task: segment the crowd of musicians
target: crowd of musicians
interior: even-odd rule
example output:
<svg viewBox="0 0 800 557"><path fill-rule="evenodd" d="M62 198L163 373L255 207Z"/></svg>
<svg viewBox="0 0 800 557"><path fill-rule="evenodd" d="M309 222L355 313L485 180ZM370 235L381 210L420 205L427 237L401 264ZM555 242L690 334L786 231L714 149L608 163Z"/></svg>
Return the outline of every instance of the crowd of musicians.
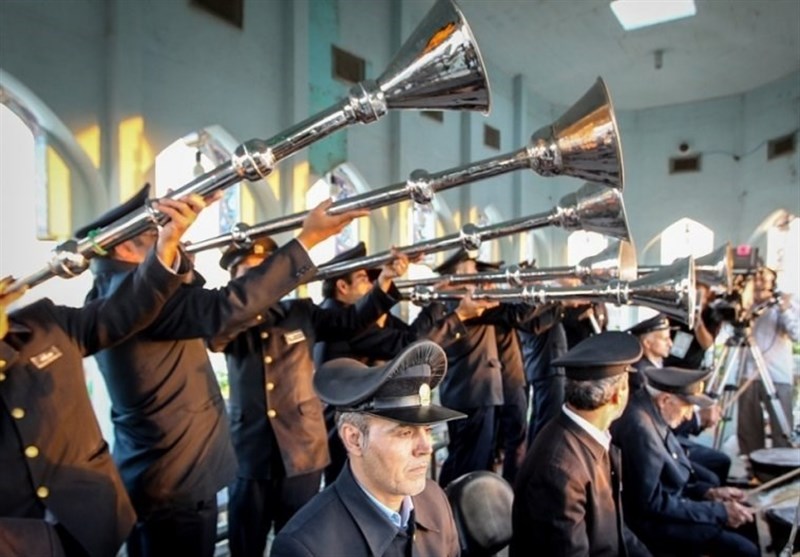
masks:
<svg viewBox="0 0 800 557"><path fill-rule="evenodd" d="M217 540L217 492L228 488L228 540L232 556L264 556L270 531L275 533L272 556L455 556L463 547L445 488L471 471L496 470L514 489L511 555L759 555L753 513L742 490L727 485L731 458L691 438L720 419L719 407L703 391L710 374L705 355L722 325L704 310L694 330L658 314L625 331L604 331L607 319L601 304L557 303L536 306L471 299L427 305L410 324L389 313L400 297L393 281L405 272L410 260L400 253L380 269L362 269L323 281L323 304L283 297L316 273L308 251L366 211L330 216L325 202L310 212L297 238L280 247L268 237L226 249L219 263L231 276L225 287L209 289L180 248L180 237L208 201L196 195L153 201L171 221L120 244L90 262L95 281L82 308L66 308L45 300L7 311L24 292L8 290L11 279L0 281L0 550L2 556L114 556L124 542L130 557L167 555L212 556ZM785 351L798 337L798 303L784 296L760 317L773 341L765 352L791 419L791 366L786 373ZM94 354L109 391L114 432L113 456L102 437L85 386L81 359ZM435 271L462 274L499 266L458 250ZM75 233L81 238L142 206L149 192L143 192ZM230 379L230 399L226 407L206 350L224 352ZM433 425L447 423L447 457L439 471L430 470ZM740 421L739 441L749 452L765 445L763 426ZM759 277L758 295L771 296L774 273ZM336 257L340 262L365 255L361 245ZM758 409L761 385L756 381L747 396ZM773 445L787 441L773 434Z"/></svg>

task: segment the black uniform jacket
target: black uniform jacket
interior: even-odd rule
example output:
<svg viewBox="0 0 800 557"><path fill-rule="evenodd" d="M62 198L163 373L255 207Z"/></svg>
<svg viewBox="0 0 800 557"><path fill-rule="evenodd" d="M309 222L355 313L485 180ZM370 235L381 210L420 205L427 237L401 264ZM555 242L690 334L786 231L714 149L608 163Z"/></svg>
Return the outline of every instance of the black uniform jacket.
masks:
<svg viewBox="0 0 800 557"><path fill-rule="evenodd" d="M115 427L114 457L137 512L143 513L168 504L193 504L211 499L235 477L236 465L224 403L206 351L205 339L237 334L264 320L261 314L315 270L306 251L298 241L291 241L244 275L220 289L203 289L201 279L182 286L167 303L155 323L130 340L96 356L107 383L112 403L112 417ZM115 291L121 281L136 266L102 258L94 268L96 278L92 296L106 296Z"/></svg>
<svg viewBox="0 0 800 557"><path fill-rule="evenodd" d="M501 365L499 358L495 324L540 333L553 323L555 313L549 310L541 316L535 307L522 304L501 304L497 307L487 310L480 317L467 320L463 324L465 332L449 339L446 344L440 343L447 353L448 361L448 372L440 385L440 395L442 404L448 407L461 410L486 406L502 405L504 401ZM431 313L434 322L446 315L455 306L438 303L426 307Z"/></svg>
<svg viewBox="0 0 800 557"><path fill-rule="evenodd" d="M638 370L634 373L629 373L628 377L629 379L629 385L631 393L644 388L646 381L645 375L643 371L648 368L657 367L661 367L652 362L645 355L632 366Z"/></svg>
<svg viewBox="0 0 800 557"><path fill-rule="evenodd" d="M255 479L283 477L282 473L276 474L272 464L279 455L287 478L323 469L329 462L326 428L322 414L322 404L314 392L312 383L314 370L312 348L317 340L345 340L371 324L394 305L397 300L376 286L355 305L331 309L321 309L309 299L284 300L265 311L259 325L241 333L225 345L225 338L211 341L212 350L224 347L230 379L230 413L232 438L238 460L240 477Z"/></svg>
<svg viewBox="0 0 800 557"><path fill-rule="evenodd" d="M697 481L690 463L677 439L661 416L647 391L643 389L633 394L622 417L612 424L611 429L614 441L622 450L624 475L626 479L623 501L629 526L646 543L651 535L700 542L717 535L727 522L727 515L722 503L700 500L711 485Z"/></svg>
<svg viewBox="0 0 800 557"><path fill-rule="evenodd" d="M518 389L524 388L526 384L520 339L515 329L502 325L495 325L495 333L497 340L498 358L501 364L501 373L504 397L508 397L512 393Z"/></svg>
<svg viewBox="0 0 800 557"><path fill-rule="evenodd" d="M513 537L510 550L511 557L532 555L613 557L631 555L651 555L648 551L624 525L620 498L621 484L618 449L612 445L608 451L562 411L548 423L537 436L517 476L513 509Z"/></svg>
<svg viewBox="0 0 800 557"><path fill-rule="evenodd" d="M525 376L528 383L546 381L555 376L565 376L564 368L560 366L553 366L551 362L567 352L568 348L563 323L556 323L546 331L538 334L520 331L519 336L524 364Z"/></svg>
<svg viewBox="0 0 800 557"><path fill-rule="evenodd" d="M314 362L317 367L329 360L342 357L352 358L371 366L393 359L404 348L415 341L424 338L443 345L465 334L465 329L458 317L453 313L448 315L440 314L435 315L426 307L410 325L393 315L389 314L383 326L373 323L358 334L334 341L319 341L314 348ZM327 297L320 306L329 309L347 307L342 302Z"/></svg>
<svg viewBox="0 0 800 557"><path fill-rule="evenodd" d="M179 285L180 277L171 273L152 255L121 283L114 296L77 308L56 307L50 300L41 300L10 314L10 331L0 343L0 517L44 519L46 509L91 556L114 556L135 522L135 515L100 430L86 388L82 359L131 335L157 317L163 303ZM12 536L20 530L5 532L0 524L0 537Z"/></svg>
<svg viewBox="0 0 800 557"><path fill-rule="evenodd" d="M367 557L389 555L398 555L391 546L399 530L375 505L356 482L348 464L333 484L317 495L292 518L276 537L272 547L271 557ZM459 542L451 509L444 493L434 482L428 480L425 489L418 495L412 497L414 529L412 552L412 557L452 557L460 554Z"/></svg>

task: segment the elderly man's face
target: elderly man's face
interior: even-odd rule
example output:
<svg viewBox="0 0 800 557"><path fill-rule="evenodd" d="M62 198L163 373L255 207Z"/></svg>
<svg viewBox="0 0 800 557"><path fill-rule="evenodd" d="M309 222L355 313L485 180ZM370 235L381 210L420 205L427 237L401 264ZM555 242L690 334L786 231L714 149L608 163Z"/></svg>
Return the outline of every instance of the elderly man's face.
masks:
<svg viewBox="0 0 800 557"><path fill-rule="evenodd" d="M391 508L395 508L404 497L416 495L424 490L432 448L431 427L403 424L370 415L369 420L369 432L366 440L358 454L350 453L351 465L358 480L379 500Z"/></svg>
<svg viewBox="0 0 800 557"><path fill-rule="evenodd" d="M669 355L672 343L669 329L649 332L642 336L641 342L646 355L651 356L655 356L661 358L665 358Z"/></svg>
<svg viewBox="0 0 800 557"><path fill-rule="evenodd" d="M678 397L671 394L664 394L660 396L658 407L663 418L670 428L675 428L691 417L694 409L693 405Z"/></svg>

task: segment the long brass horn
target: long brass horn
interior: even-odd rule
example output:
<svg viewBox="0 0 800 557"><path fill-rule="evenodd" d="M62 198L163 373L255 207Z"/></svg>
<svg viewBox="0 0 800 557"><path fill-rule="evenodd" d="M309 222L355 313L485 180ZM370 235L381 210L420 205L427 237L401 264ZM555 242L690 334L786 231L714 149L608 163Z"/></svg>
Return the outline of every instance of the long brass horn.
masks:
<svg viewBox="0 0 800 557"><path fill-rule="evenodd" d="M560 266L545 268L523 268L515 264L501 270L467 274L450 274L441 276L394 281L397 288L402 289L420 286L430 286L442 283L452 286L471 284L506 284L512 286L524 286L532 283L567 278L577 278L586 283L602 282L614 279L625 280L632 280L636 278L636 257L634 248L630 242L619 240L610 241L608 247L598 254L584 258L575 266Z"/></svg>
<svg viewBox="0 0 800 557"><path fill-rule="evenodd" d="M714 287L719 286L730 292L733 286L734 258L733 249L729 242L722 245L710 253L695 259L696 281ZM639 276L644 276L665 268L664 266L644 266L639 268Z"/></svg>
<svg viewBox="0 0 800 557"><path fill-rule="evenodd" d="M603 284L568 287L540 287L528 286L520 288L477 290L471 294L474 299L490 300L508 303L527 303L533 305L566 300L612 303L618 305L639 305L652 308L686 322L690 328L694 327L696 304L695 275L694 262L691 257L687 257L664 269L634 281L625 281L613 280ZM422 304L440 301L461 299L466 292L438 292L428 287L420 287L407 298Z"/></svg>
<svg viewBox="0 0 800 557"><path fill-rule="evenodd" d="M469 224L464 225L459 233L397 249L412 258L418 255L434 253L460 247L470 250L477 250L483 241L490 240L529 230L550 226L559 226L568 230L585 230L598 232L619 239L630 240L629 231L621 191L615 188L595 183L585 183L578 191L565 195L551 211L492 225L480 226ZM321 280L364 268L373 268L384 264L393 258L392 251L386 251L371 256L339 263L321 265L315 278Z"/></svg>
<svg viewBox="0 0 800 557"><path fill-rule="evenodd" d="M170 193L168 197L175 199L194 193L205 197L244 180L256 181L269 175L277 163L303 148L350 124L375 122L390 109L442 109L490 111L490 92L485 67L471 30L458 7L450 0L439 0L407 40L386 70L377 80L365 80L352 87L347 97L325 110L267 140L253 139L238 146L230 160ZM166 222L166 217L148 206L137 209L113 223L93 232L90 237L74 239L59 246L47 267L14 283L9 289L15 290L24 286L34 286L54 276L68 277L77 275L87 268L89 259L142 232L153 225Z"/></svg>
<svg viewBox="0 0 800 557"><path fill-rule="evenodd" d="M553 123L540 129L533 134L528 145L513 152L435 173L420 169L413 171L407 181L335 202L327 211L333 215L356 209L375 209L409 199L417 203L429 203L438 192L528 167L543 176L570 176L619 188L623 188L623 167L619 135L610 96L603 80L599 77L595 84L566 113ZM246 245L254 239L300 227L308 211L268 220L252 226L239 222L231 232L192 244L187 248L190 253L227 245L232 241Z"/></svg>

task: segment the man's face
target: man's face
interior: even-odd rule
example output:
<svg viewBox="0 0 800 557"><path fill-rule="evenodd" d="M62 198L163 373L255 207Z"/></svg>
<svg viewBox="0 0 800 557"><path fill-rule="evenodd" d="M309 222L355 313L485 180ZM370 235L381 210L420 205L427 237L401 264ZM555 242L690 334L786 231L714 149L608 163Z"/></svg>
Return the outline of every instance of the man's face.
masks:
<svg viewBox="0 0 800 557"><path fill-rule="evenodd" d="M769 271L762 270L757 273L754 278L754 301L757 303L763 302L768 300L773 296L773 292L775 285L775 279L773 274Z"/></svg>
<svg viewBox="0 0 800 557"><path fill-rule="evenodd" d="M115 248L113 258L132 263L140 263L144 262L148 254L157 243L159 234L157 229L153 228L148 228L139 235L122 243Z"/></svg>
<svg viewBox="0 0 800 557"><path fill-rule="evenodd" d="M267 256L260 254L250 254L238 263L230 270L232 279L236 279L245 274L248 270L261 264Z"/></svg>
<svg viewBox="0 0 800 557"><path fill-rule="evenodd" d="M476 261L471 259L467 259L469 260L462 261L456 264L453 274L458 274L456 275L465 274L473 274L477 272L477 268Z"/></svg>
<svg viewBox="0 0 800 557"><path fill-rule="evenodd" d="M404 497L416 495L424 490L432 448L431 427L403 424L370 415L368 438L356 465L362 473L359 478L376 498L382 502Z"/></svg>
<svg viewBox="0 0 800 557"><path fill-rule="evenodd" d="M661 415L670 428L675 428L691 417L694 409L693 405L678 397L671 394L665 394L660 397L659 408Z"/></svg>
<svg viewBox="0 0 800 557"><path fill-rule="evenodd" d="M646 356L651 356L663 359L668 356L672 345L669 328L662 330L649 332L642 336L641 341L644 352Z"/></svg>
<svg viewBox="0 0 800 557"><path fill-rule="evenodd" d="M349 281L341 279L337 282L338 297L340 301L351 305L357 302L372 289L373 284L370 280L366 270L359 270L350 274Z"/></svg>

